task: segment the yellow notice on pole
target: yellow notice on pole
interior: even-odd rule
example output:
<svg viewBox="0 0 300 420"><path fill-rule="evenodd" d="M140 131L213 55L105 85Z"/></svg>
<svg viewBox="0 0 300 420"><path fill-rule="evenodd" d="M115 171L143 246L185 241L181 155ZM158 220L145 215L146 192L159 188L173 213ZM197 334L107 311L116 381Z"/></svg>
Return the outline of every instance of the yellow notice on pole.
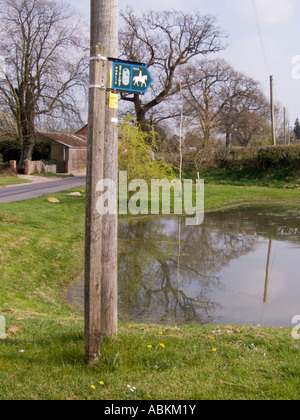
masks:
<svg viewBox="0 0 300 420"><path fill-rule="evenodd" d="M109 108L112 109L118 109L118 94L116 93L110 92L109 95ZM110 73L110 87L112 87L112 83L113 71L111 68Z"/></svg>
<svg viewBox="0 0 300 420"><path fill-rule="evenodd" d="M118 109L118 94L110 92L109 97L109 108L114 109Z"/></svg>

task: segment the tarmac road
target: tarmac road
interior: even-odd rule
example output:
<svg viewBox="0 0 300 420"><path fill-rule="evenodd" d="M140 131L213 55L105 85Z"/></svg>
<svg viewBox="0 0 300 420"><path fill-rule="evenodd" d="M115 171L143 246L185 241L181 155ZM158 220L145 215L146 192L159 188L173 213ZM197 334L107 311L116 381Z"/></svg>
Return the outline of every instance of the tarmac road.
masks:
<svg viewBox="0 0 300 420"><path fill-rule="evenodd" d="M22 184L13 186L9 186L5 188L0 188L0 204L7 203L35 198L44 195L46 195L61 191L67 190L71 188L85 185L86 180L85 176L77 176L73 177L57 180L44 182L34 182L26 184Z"/></svg>

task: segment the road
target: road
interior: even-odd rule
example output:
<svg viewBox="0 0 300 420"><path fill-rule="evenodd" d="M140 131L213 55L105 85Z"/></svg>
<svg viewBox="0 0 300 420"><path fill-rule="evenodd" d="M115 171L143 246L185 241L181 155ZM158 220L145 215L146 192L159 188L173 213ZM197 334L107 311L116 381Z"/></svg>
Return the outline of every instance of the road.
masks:
<svg viewBox="0 0 300 420"><path fill-rule="evenodd" d="M4 188L0 188L0 204L7 203L35 198L44 195L53 194L53 193L70 189L74 187L77 187L85 185L85 176L80 176L76 177L66 178L58 180L43 182L35 182L28 184L21 184L16 186L12 186Z"/></svg>

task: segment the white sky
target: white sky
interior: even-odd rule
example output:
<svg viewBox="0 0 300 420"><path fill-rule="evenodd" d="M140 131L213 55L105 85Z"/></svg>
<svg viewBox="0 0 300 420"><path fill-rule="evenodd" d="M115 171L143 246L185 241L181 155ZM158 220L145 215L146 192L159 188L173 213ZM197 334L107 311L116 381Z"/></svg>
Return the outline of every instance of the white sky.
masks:
<svg viewBox="0 0 300 420"><path fill-rule="evenodd" d="M299 23L300 13L300 0L255 0L259 17L263 41L266 53L268 65L268 70L263 56L256 23L252 6L252 0L119 0L119 9L125 9L127 5L133 7L137 13L151 9L156 10L168 10L173 9L191 12L196 9L205 14L211 14L217 17L218 26L224 29L229 35L228 48L220 55L232 64L234 68L261 82L267 96L269 96L269 75L274 75L275 100L287 108L291 126L293 126L296 118L300 116L300 67L296 74L299 74L299 79L292 78L292 71L295 66L292 61L295 56L299 56L300 64L300 27ZM70 3L82 13L88 21L90 10L90 0L70 0Z"/></svg>

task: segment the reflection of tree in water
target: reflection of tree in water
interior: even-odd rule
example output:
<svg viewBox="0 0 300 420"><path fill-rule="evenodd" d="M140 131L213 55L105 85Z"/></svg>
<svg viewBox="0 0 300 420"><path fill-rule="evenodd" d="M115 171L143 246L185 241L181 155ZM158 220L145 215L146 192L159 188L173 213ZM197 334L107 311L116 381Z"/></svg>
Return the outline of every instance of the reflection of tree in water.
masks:
<svg viewBox="0 0 300 420"><path fill-rule="evenodd" d="M157 322L196 323L207 323L213 320L213 312L218 306L210 296L215 288L222 287L217 275L231 260L247 253L254 249L256 239L239 233L225 232L207 222L201 226L191 227L185 226L184 219L170 218L166 219L142 219L120 224L119 279L120 314L131 319ZM178 233L180 232L180 254L178 259L179 243ZM181 225L179 230L178 219Z"/></svg>
<svg viewBox="0 0 300 420"><path fill-rule="evenodd" d="M183 219L173 218L159 218L136 219L128 223L120 223L119 278L120 314L124 318L143 321L188 323L192 322L208 323L213 321L213 314L219 304L213 300L213 290L222 288L220 273L231 261L255 250L256 245L262 240L258 238L299 242L300 213L297 209L288 211L281 206L253 206L214 213L207 214L203 226L187 227Z"/></svg>
<svg viewBox="0 0 300 420"><path fill-rule="evenodd" d="M267 239L272 239L278 241L288 241L294 243L300 243L300 213L298 209L287 209L281 205L274 205L256 206L252 205L221 212L215 213L215 215L222 224L222 229L226 231L229 230L236 232L242 232L250 235L257 234Z"/></svg>
<svg viewBox="0 0 300 420"><path fill-rule="evenodd" d="M139 321L170 323L208 323L214 321L213 314L220 306L214 299L214 290L223 288L220 276L223 269L233 260L255 250L255 246L265 242L278 241L291 242L293 247L300 244L300 210L287 210L282 207L260 206L256 208L252 206L209 214L206 214L205 223L199 227L186 227L183 218L159 218L135 219L129 223L120 221L119 228L119 300L120 318ZM83 309L83 278L69 289L69 302L79 301L77 307ZM267 296L267 282L266 280L264 300ZM266 251L266 266L270 256ZM240 272L241 279L245 273Z"/></svg>

